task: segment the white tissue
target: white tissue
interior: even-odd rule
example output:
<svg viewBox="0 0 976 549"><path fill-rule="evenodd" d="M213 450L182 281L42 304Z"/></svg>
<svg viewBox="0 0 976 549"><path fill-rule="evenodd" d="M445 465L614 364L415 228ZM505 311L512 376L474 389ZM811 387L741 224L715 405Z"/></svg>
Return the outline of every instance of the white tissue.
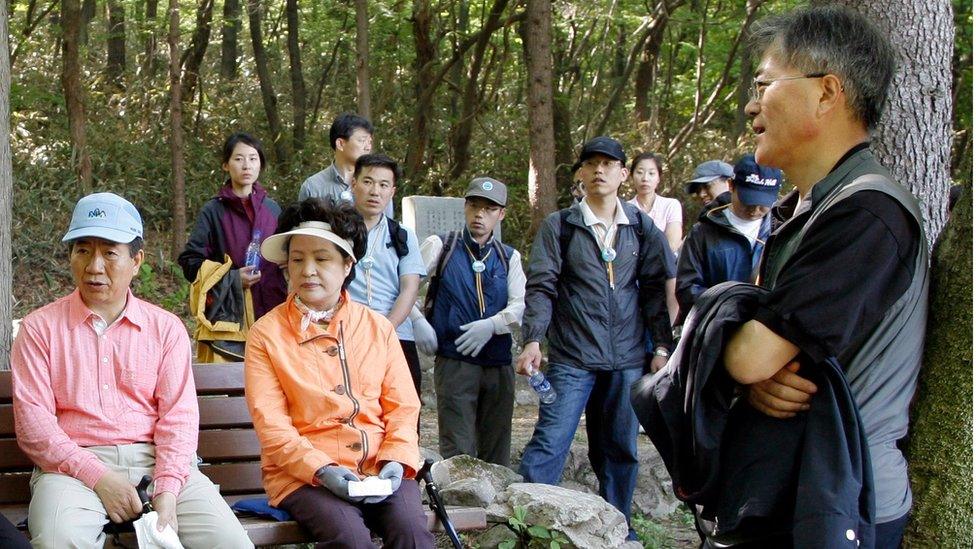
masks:
<svg viewBox="0 0 976 549"><path fill-rule="evenodd" d="M365 478L361 481L350 481L348 484L348 492L350 497L385 496L393 494L391 479L382 479L375 476Z"/></svg>

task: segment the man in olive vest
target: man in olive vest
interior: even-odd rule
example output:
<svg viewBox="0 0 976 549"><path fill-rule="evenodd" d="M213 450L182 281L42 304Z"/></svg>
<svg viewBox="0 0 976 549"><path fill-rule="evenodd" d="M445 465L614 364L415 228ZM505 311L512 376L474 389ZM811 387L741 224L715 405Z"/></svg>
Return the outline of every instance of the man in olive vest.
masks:
<svg viewBox="0 0 976 549"><path fill-rule="evenodd" d="M911 505L906 462L895 443L907 433L909 404L914 392L922 354L927 304L927 245L916 200L877 161L870 149L870 134L879 121L894 71L895 58L888 40L871 22L849 9L831 6L800 9L759 22L752 32L759 61L751 99L746 108L756 135L756 161L781 169L796 189L773 208L775 230L767 243L759 282L771 291L768 302L732 336L724 351L726 369L737 382L749 385L748 402L764 414L785 419L805 412L817 387L802 375L831 356L840 362L858 405L871 456L875 492L876 548L899 547ZM850 530L840 534L852 546L867 533Z"/></svg>

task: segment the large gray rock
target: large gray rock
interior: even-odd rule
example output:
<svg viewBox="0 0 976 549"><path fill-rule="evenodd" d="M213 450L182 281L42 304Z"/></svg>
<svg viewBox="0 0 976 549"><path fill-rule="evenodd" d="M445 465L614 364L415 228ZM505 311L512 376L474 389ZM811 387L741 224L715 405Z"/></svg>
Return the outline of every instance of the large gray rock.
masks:
<svg viewBox="0 0 976 549"><path fill-rule="evenodd" d="M484 508L494 502L496 495L496 491L489 480L484 478L462 478L451 483L439 491L445 504L470 507L480 507Z"/></svg>
<svg viewBox="0 0 976 549"><path fill-rule="evenodd" d="M632 511L653 518L662 518L669 515L679 507L680 503L674 495L669 474L656 448L641 435L642 439L639 442L639 462L637 483L632 503ZM598 480L589 463L586 444L574 443L567 457L560 486L590 493L598 493Z"/></svg>
<svg viewBox="0 0 976 549"><path fill-rule="evenodd" d="M512 516L515 507L523 507L526 512L526 522L560 532L577 548L616 548L624 545L628 530L624 515L598 496L549 485L526 483L512 483L497 499L505 501L488 506L489 515Z"/></svg>
<svg viewBox="0 0 976 549"><path fill-rule="evenodd" d="M496 494L501 493L511 484L515 482L523 482L521 475L504 466L488 463L466 455L458 455L434 464L431 470L433 480L440 487L444 488L461 479L484 479L491 485Z"/></svg>
<svg viewBox="0 0 976 549"><path fill-rule="evenodd" d="M663 518L671 514L679 507L680 503L674 494L671 479L661 457L654 446L649 444L640 448L640 462L636 487L632 503L632 512L638 512L646 516L657 519Z"/></svg>

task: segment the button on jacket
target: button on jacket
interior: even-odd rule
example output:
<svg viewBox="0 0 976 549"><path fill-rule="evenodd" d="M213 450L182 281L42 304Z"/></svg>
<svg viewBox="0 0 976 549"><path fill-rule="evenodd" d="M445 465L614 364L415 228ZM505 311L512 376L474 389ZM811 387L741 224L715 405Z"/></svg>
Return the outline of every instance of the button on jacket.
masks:
<svg viewBox="0 0 976 549"><path fill-rule="evenodd" d="M315 472L324 465L337 464L347 468L362 478L378 474L381 461L396 461L405 465L405 478L413 478L419 465L419 446L416 428L420 406L394 327L386 318L351 300L343 291L344 302L326 329L311 323L305 332L301 330L302 316L295 303L295 294L256 322L249 332L245 358L245 388L247 401L261 445L263 482L271 504L276 505L289 494L303 485L316 484Z"/></svg>

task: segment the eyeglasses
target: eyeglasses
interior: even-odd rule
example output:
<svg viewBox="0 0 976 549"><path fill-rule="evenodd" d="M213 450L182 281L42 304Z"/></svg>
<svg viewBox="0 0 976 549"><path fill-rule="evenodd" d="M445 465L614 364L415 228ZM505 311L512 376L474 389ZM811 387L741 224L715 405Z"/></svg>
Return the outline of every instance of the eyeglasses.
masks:
<svg viewBox="0 0 976 549"><path fill-rule="evenodd" d="M816 78L821 78L827 75L829 73L812 73L803 75L777 78L765 80L754 79L753 85L750 91L750 100L754 102L760 100L762 97L766 88L774 82L792 80Z"/></svg>

